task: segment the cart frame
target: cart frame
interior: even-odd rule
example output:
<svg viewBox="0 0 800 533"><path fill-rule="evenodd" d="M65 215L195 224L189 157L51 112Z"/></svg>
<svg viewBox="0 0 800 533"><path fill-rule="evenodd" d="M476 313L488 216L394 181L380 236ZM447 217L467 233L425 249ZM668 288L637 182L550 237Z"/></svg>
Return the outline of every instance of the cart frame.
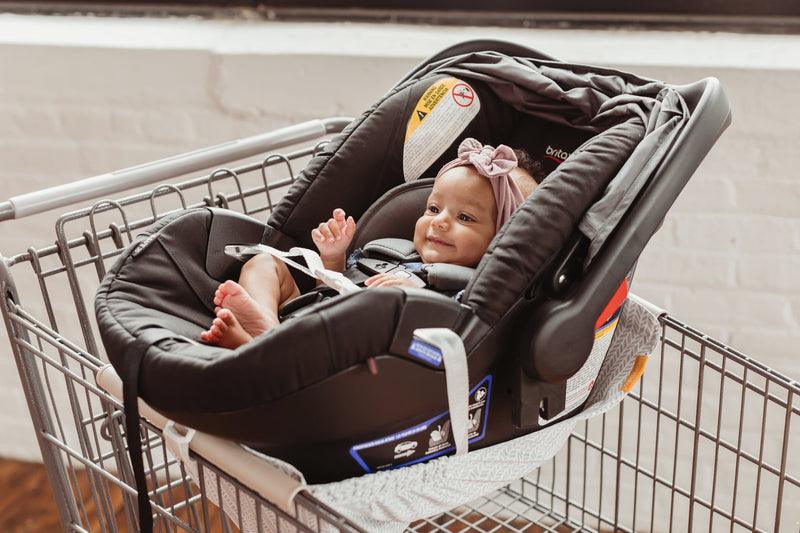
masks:
<svg viewBox="0 0 800 533"><path fill-rule="evenodd" d="M800 458L789 454L791 443L800 441L800 384L658 310L662 330L661 343L642 378L618 409L580 424L560 453L537 471L482 499L411 525L410 531L798 531L800 510L790 504L800 501ZM113 200L101 200L57 217L54 242L0 258L0 288L4 321L64 531L136 531L136 492L128 456L122 404L95 383L95 375L107 361L98 342L92 307L93 294L110 264L145 226L177 210L203 206L224 207L265 219L302 166L331 134L340 131L349 120L338 117L295 126L0 202L0 220L20 218L136 188L158 186ZM284 509L214 465L214 461L192 454L198 465L192 473L168 451L161 428L142 418L139 430L157 531L364 531L305 491L295 496L292 508Z"/></svg>

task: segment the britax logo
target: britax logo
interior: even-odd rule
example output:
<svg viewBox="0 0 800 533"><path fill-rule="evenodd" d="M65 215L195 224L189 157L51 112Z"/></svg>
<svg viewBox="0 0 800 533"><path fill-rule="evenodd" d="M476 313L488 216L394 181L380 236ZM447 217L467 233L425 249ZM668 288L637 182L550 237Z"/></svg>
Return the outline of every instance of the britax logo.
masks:
<svg viewBox="0 0 800 533"><path fill-rule="evenodd" d="M557 161L558 163L562 162L570 156L571 154L559 148L554 148L549 145L546 149L546 156Z"/></svg>

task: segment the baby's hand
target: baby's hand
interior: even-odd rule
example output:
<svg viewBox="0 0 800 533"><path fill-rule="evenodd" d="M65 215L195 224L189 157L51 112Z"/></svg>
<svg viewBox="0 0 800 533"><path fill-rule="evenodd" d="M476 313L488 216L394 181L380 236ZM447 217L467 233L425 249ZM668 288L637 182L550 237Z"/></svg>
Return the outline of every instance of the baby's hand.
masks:
<svg viewBox="0 0 800 533"><path fill-rule="evenodd" d="M410 280L408 276L395 273L383 273L372 276L365 281L365 285L370 288L398 286L402 286L419 287Z"/></svg>
<svg viewBox="0 0 800 533"><path fill-rule="evenodd" d="M345 254L355 232L356 226L355 222L352 216L346 217L345 213L343 209L338 208L333 211L333 217L326 222L321 223L318 227L311 232L312 239L319 251L320 255L323 260L332 259L336 259Z"/></svg>

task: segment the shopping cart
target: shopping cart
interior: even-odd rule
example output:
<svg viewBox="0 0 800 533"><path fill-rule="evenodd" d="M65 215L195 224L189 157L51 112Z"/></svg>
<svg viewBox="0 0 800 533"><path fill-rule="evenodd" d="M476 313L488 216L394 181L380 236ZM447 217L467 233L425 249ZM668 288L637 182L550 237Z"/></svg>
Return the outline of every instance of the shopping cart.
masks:
<svg viewBox="0 0 800 533"><path fill-rule="evenodd" d="M800 384L657 310L662 328L661 345L643 376L618 409L580 424L559 454L536 471L477 501L411 525L415 532L451 531L798 531L800 492L800 456L790 453L792 444L800 441ZM128 453L122 403L95 380L107 362L99 343L92 306L95 291L107 268L142 228L177 210L208 205L231 209L265 219L299 170L329 136L345 127L346 118L311 122L0 202L0 221L21 218L97 198L125 194L122 199L101 200L56 218L54 245L45 239L18 254L2 255L0 271L3 316L64 531L135 531L137 495ZM158 413L142 410L140 433L156 531L364 531L275 470L266 489L258 466L230 464L224 447L187 450L189 461L178 460L168 448Z"/></svg>

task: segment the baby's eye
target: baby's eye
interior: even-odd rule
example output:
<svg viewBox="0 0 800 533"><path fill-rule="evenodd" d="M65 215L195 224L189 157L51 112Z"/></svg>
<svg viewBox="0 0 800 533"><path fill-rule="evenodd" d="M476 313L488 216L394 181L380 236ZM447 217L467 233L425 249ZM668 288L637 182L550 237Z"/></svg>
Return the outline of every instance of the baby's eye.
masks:
<svg viewBox="0 0 800 533"><path fill-rule="evenodd" d="M458 218L459 220L465 222L474 222L474 219L468 215L463 213L458 216Z"/></svg>
<svg viewBox="0 0 800 533"><path fill-rule="evenodd" d="M438 214L439 213L439 209L437 206L433 205L429 205L426 210L430 213L434 214Z"/></svg>

